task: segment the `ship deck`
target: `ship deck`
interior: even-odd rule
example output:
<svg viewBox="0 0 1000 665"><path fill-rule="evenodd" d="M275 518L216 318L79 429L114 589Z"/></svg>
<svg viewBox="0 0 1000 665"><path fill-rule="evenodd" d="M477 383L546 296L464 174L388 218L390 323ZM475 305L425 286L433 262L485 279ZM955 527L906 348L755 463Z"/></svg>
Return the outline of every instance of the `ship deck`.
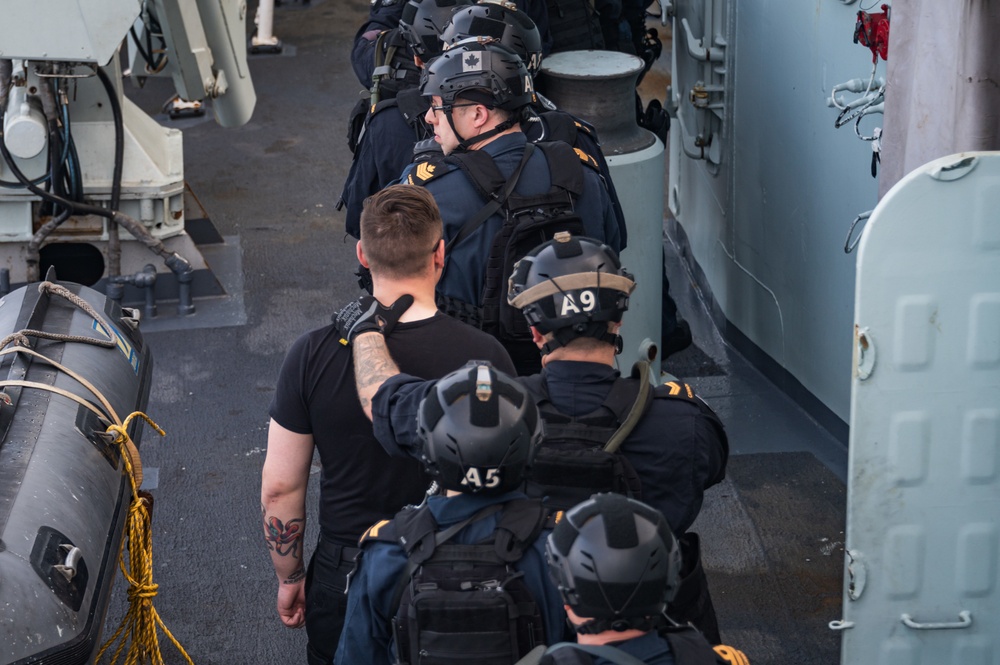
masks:
<svg viewBox="0 0 1000 665"><path fill-rule="evenodd" d="M155 607L197 665L303 662L306 636L281 626L275 611L276 581L261 536L259 505L260 472L266 448L267 412L284 352L300 332L325 324L337 306L356 296L354 241L343 232L343 214L334 210L351 158L345 142L346 119L360 88L349 65L350 38L367 13L367 3L314 0L311 4L285 3L276 11L275 34L285 43L283 54L251 56L250 66L259 102L248 125L225 131L209 119L166 120L160 107L174 92L168 80L150 78L142 90L127 85L128 95L145 110L184 132L186 180L225 241L202 247L231 297L202 303L194 317L183 322L167 315L144 326L156 363L148 414L167 431L166 439L147 433L141 445L148 486L156 500L153 525ZM693 328L696 346L666 360L665 369L689 382L715 408L727 426L732 451L726 481L710 490L695 528L702 536L705 562L724 640L744 650L753 664L833 665L839 661L839 637L826 624L840 617L847 459L846 445L831 436L721 338L673 242L665 232L664 243L672 293ZM105 633L112 635L126 607L120 574ZM308 551L315 541L318 482L312 482L309 495ZM160 639L167 664L183 662L166 639Z"/></svg>

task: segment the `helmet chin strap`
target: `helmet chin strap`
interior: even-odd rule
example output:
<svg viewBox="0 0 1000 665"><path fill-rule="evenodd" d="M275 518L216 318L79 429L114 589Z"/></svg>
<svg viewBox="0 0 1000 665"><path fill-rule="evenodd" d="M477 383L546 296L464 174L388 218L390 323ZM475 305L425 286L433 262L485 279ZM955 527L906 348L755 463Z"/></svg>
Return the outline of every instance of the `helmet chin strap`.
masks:
<svg viewBox="0 0 1000 665"><path fill-rule="evenodd" d="M611 618L593 619L581 624L572 626L577 634L597 634L608 631L621 632L632 629L644 631L648 631L658 627L663 623L662 619L653 617L644 617L638 618L631 617L615 619Z"/></svg>
<svg viewBox="0 0 1000 665"><path fill-rule="evenodd" d="M621 336L607 331L607 321L595 321L581 327L575 326L565 327L552 331L554 337L542 347L542 355L547 354L579 337L591 337L610 344L615 347L615 355L619 355L623 348L623 342Z"/></svg>
<svg viewBox="0 0 1000 665"><path fill-rule="evenodd" d="M468 150L470 146L490 138L499 134L514 126L517 121L513 115L493 128L468 139L462 137L455 126L452 114L452 109L449 108L445 110L446 119L453 132L458 140L457 150Z"/></svg>

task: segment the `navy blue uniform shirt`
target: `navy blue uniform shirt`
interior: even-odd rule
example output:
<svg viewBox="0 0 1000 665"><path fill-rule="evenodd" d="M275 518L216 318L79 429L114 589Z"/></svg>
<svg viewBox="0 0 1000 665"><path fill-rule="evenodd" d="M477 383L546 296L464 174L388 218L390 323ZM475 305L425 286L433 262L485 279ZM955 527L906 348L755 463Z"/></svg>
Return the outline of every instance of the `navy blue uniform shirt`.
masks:
<svg viewBox="0 0 1000 665"><path fill-rule="evenodd" d="M481 307L485 268L493 238L504 222L503 213L498 211L474 232L455 245L447 255L444 271L438 285L438 293ZM451 171L430 180L424 185L434 197L442 214L446 242L454 238L467 220L475 215L485 204L464 172L454 165ZM575 211L582 221L585 234L608 245L616 252L620 251L621 237L616 216L603 180L596 171L584 165L584 191L575 203ZM511 175L522 158L527 139L523 133L516 132L498 137L481 148L492 157L499 171L507 178ZM521 195L537 195L546 193L551 185L549 165L541 150L536 150L527 163L514 190ZM408 181L409 170L402 175L401 181Z"/></svg>

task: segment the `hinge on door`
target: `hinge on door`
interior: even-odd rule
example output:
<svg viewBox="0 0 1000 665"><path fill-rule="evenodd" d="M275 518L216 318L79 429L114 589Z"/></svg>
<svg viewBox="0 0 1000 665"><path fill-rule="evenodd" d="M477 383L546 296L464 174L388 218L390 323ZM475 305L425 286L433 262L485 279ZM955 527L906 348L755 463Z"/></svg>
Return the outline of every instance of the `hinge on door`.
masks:
<svg viewBox="0 0 1000 665"><path fill-rule="evenodd" d="M856 374L858 378L863 381L870 377L874 369L876 361L876 352L875 343L869 328L860 326L855 323L855 362Z"/></svg>
<svg viewBox="0 0 1000 665"><path fill-rule="evenodd" d="M845 555L848 561L847 570L849 578L847 591L848 595L851 600L858 600L862 594L866 583L867 570L864 562L862 553L857 550L845 549ZM841 619L830 621L828 627L832 630L843 630L851 628L856 624L854 622Z"/></svg>
<svg viewBox="0 0 1000 665"><path fill-rule="evenodd" d="M848 594L851 600L858 600L862 595L866 582L866 567L864 562L862 553L856 550L846 549L845 553L849 561L847 569L850 580L848 586Z"/></svg>

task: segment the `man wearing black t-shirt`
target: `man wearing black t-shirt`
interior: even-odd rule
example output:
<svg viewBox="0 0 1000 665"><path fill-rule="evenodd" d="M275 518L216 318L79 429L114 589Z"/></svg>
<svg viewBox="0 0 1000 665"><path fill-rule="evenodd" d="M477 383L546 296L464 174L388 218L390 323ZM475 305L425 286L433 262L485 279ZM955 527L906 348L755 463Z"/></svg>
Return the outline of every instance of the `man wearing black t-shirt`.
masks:
<svg viewBox="0 0 1000 665"><path fill-rule="evenodd" d="M390 518L406 504L419 502L430 481L414 458L390 457L374 438L372 427L359 402L351 350L332 324L300 336L285 358L271 407L267 454L263 469L261 495L263 531L278 578L277 611L284 625L295 628L307 625L309 665L332 662L343 624L347 575L352 569L359 537L372 523ZM400 305L359 313L358 317L385 332L387 345L404 372L426 378L440 378L475 358L486 358L504 372L514 373L509 357L494 338L437 311L433 293L444 264L441 213L425 188L403 185L389 187L368 199L362 214L358 258L372 273L374 298ZM305 499L314 448L318 450L322 467L319 519L320 536L307 570L304 565Z"/></svg>

